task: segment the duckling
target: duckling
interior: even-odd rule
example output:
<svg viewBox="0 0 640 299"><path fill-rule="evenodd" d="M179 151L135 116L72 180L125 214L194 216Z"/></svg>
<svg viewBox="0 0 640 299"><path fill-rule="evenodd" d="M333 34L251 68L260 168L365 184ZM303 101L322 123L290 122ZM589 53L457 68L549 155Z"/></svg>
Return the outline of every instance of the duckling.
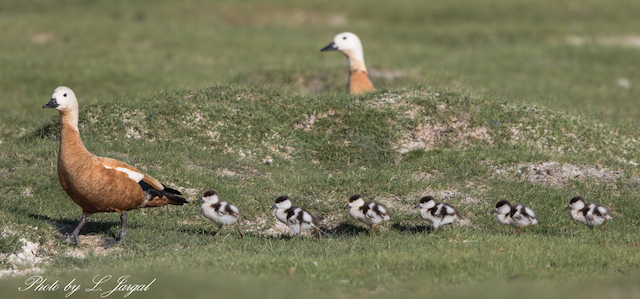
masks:
<svg viewBox="0 0 640 299"><path fill-rule="evenodd" d="M201 209L202 215L212 221L218 228L213 237L217 237L222 229L223 225L237 223L237 229L243 239L244 235L241 225L241 219L240 210L234 205L226 201L219 201L219 195L217 191L213 190L208 190L203 193L202 198L197 202L203 202Z"/></svg>
<svg viewBox="0 0 640 299"><path fill-rule="evenodd" d="M313 228L317 234L317 239L321 240L321 232L319 228L317 217L312 214L304 208L292 205L291 199L287 195L283 195L276 198L275 203L271 209L276 209L274 214L278 220L290 227L295 234L294 239L297 238L301 231L311 228Z"/></svg>
<svg viewBox="0 0 640 299"><path fill-rule="evenodd" d="M355 194L350 197L347 204L344 209L350 208L349 212L350 216L370 226L370 235L373 236L375 235L375 229L377 225L385 221L389 221L391 219L385 207L377 203L373 202L365 202L361 194Z"/></svg>
<svg viewBox="0 0 640 299"><path fill-rule="evenodd" d="M569 204L564 210L571 209L570 214L573 219L590 227L593 232L594 226L601 225L600 229L604 231L608 230L605 226L608 220L614 220L609 210L605 207L598 204L587 202L580 196L576 196L571 199Z"/></svg>
<svg viewBox="0 0 640 299"><path fill-rule="evenodd" d="M163 206L168 204L177 205L182 205L189 202L180 196L179 191L166 187L161 183L132 166L114 159L95 156L86 149L81 139L78 127L79 107L75 93L68 87L60 86L54 90L51 99L43 108L54 108L60 113L62 125L60 136L60 148L58 154L57 171L60 184L70 198L83 209L83 216L71 235L59 236L61 241L77 245L79 241L79 232L86 222L87 216L102 212L114 212L121 213L121 230L115 244L121 244L125 239L126 233L127 211L142 208Z"/></svg>
<svg viewBox="0 0 640 299"><path fill-rule="evenodd" d="M365 66L362 44L357 35L350 32L344 32L335 36L332 43L320 50L321 52L338 50L348 58L349 64L349 83L348 88L349 94L356 95L376 91L368 76L367 70Z"/></svg>
<svg viewBox="0 0 640 299"><path fill-rule="evenodd" d="M497 213L497 217L500 222L504 224L508 224L518 228L517 235L520 235L522 231L525 227L537 224L538 220L536 215L534 211L530 208L521 204L513 205L507 200L501 200L495 205L495 210L491 211L491 214Z"/></svg>
<svg viewBox="0 0 640 299"><path fill-rule="evenodd" d="M434 230L433 233L437 232L440 226L451 224L455 221L459 221L463 218L460 213L458 209L451 205L444 203L439 203L435 201L434 197L430 196L425 196L420 199L419 204L414 208L419 208L419 211L422 218L431 222Z"/></svg>

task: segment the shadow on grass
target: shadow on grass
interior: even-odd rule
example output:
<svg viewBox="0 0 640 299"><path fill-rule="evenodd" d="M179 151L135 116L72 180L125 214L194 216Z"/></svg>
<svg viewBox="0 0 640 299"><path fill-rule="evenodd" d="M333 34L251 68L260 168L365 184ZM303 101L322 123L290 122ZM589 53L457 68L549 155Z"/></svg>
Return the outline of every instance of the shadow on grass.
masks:
<svg viewBox="0 0 640 299"><path fill-rule="evenodd" d="M333 237L346 237L348 238L357 236L363 233L369 234L369 229L362 226L358 226L347 223L341 222L336 226L332 228L324 228L322 232Z"/></svg>
<svg viewBox="0 0 640 299"><path fill-rule="evenodd" d="M239 233L235 224L225 225L219 233L219 234L216 238L215 235L218 229L215 225L213 225L206 227L179 227L175 228L175 231L182 233L188 236L198 236L211 238L213 240L218 239L222 239L229 235L236 237L241 238ZM252 231L246 231L243 227L244 238L253 237L260 237L260 235Z"/></svg>
<svg viewBox="0 0 640 299"><path fill-rule="evenodd" d="M23 137L23 140L44 139L50 139L55 138L55 139L59 138L61 127L61 122L60 117L56 115L54 119L52 116L52 121L43 125L39 128L34 131L27 134Z"/></svg>
<svg viewBox="0 0 640 299"><path fill-rule="evenodd" d="M433 228L432 226L424 225L417 225L407 224L395 223L391 225L391 228L395 230L403 233L422 234L429 233L429 234L433 232Z"/></svg>
<svg viewBox="0 0 640 299"><path fill-rule="evenodd" d="M55 226L57 231L62 235L68 234L72 233L80 221L80 216L76 219L64 218L55 219L48 216L35 214L31 213L27 213L28 217L32 219L44 222L51 225ZM101 235L109 232L110 228L115 226L119 229L121 225L121 221L91 221L90 217L87 217L87 222L80 231L80 235L85 235L96 234Z"/></svg>

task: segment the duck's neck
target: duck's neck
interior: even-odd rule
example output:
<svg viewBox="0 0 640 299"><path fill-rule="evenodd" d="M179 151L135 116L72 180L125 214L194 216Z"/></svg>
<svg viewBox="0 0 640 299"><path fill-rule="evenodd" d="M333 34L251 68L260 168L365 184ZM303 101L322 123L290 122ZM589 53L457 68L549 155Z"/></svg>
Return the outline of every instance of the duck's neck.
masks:
<svg viewBox="0 0 640 299"><path fill-rule="evenodd" d="M367 73L367 70L363 59L361 59L349 57L348 59L349 63L350 72L352 73L356 72Z"/></svg>
<svg viewBox="0 0 640 299"><path fill-rule="evenodd" d="M92 157L92 155L85 147L81 139L78 128L78 111L60 111L62 123L60 148L59 157L59 162L63 160L68 161L82 161L87 158Z"/></svg>
<svg viewBox="0 0 640 299"><path fill-rule="evenodd" d="M78 131L78 111L68 111L64 110L66 111L59 111L59 113L61 117L61 121L64 127L66 125L70 127L75 128L76 131Z"/></svg>

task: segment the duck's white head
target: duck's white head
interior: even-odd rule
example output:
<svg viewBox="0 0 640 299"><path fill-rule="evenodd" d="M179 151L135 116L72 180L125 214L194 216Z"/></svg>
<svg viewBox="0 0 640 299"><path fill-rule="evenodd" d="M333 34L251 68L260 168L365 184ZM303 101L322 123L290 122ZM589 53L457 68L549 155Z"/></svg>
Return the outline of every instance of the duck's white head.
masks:
<svg viewBox="0 0 640 299"><path fill-rule="evenodd" d="M495 209L490 213L498 213L499 215L503 215L508 213L510 212L512 207L511 203L507 200L501 200L496 204Z"/></svg>
<svg viewBox="0 0 640 299"><path fill-rule="evenodd" d="M61 112L78 110L78 102L75 93L69 87L63 86L58 86L54 91L49 102L42 107L45 108L53 108Z"/></svg>
<svg viewBox="0 0 640 299"><path fill-rule="evenodd" d="M360 40L357 35L350 32L344 32L335 36L332 43L320 50L322 51L331 51L336 50L341 52L347 56L350 60L353 59L358 60L364 64L363 48Z"/></svg>
<svg viewBox="0 0 640 299"><path fill-rule="evenodd" d="M346 206L345 205L345 209L348 208L358 208L364 206L365 202L361 194L355 194L350 197Z"/></svg>
<svg viewBox="0 0 640 299"><path fill-rule="evenodd" d="M419 204L416 208L429 209L433 208L436 204L434 197L430 196L425 196L420 199Z"/></svg>
<svg viewBox="0 0 640 299"><path fill-rule="evenodd" d="M291 208L292 204L290 198L287 196L285 195L281 195L283 196L279 196L275 201L275 204L273 205L271 209L276 209L274 208L281 209L287 209Z"/></svg>
<svg viewBox="0 0 640 299"><path fill-rule="evenodd" d="M579 210L583 210L586 205L586 203L584 199L580 196L576 196L571 199L569 205L564 209Z"/></svg>
<svg viewBox="0 0 640 299"><path fill-rule="evenodd" d="M208 190L204 192L202 198L197 202L202 202L214 204L218 202L219 200L219 195L217 191L213 190Z"/></svg>

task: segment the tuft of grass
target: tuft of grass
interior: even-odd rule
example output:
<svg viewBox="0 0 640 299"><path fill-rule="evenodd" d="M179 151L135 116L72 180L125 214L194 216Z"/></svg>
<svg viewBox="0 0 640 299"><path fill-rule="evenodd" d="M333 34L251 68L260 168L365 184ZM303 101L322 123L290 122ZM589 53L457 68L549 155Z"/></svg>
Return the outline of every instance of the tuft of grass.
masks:
<svg viewBox="0 0 640 299"><path fill-rule="evenodd" d="M2 236L2 238L0 238L0 254L11 254L16 252L21 248L22 244L18 235L11 235L7 236Z"/></svg>

